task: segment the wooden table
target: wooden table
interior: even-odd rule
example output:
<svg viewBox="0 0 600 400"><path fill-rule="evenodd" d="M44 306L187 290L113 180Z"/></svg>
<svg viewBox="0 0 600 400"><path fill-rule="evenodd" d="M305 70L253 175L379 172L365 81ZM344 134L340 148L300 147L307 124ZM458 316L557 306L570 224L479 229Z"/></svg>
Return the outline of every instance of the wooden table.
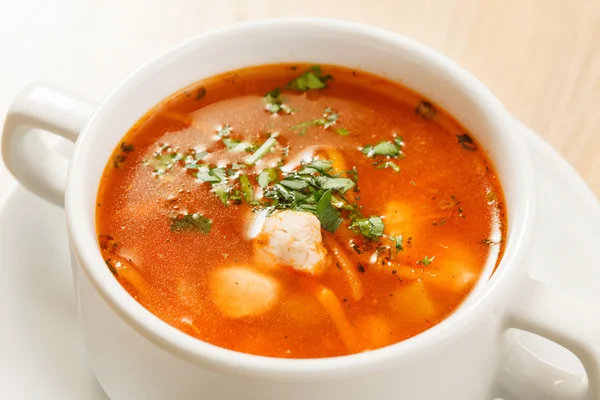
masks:
<svg viewBox="0 0 600 400"><path fill-rule="evenodd" d="M539 133L575 166L596 193L600 196L600 0L370 0L255 0L251 1L219 0L104 0L100 2L89 0L25 0L3 2L0 6L0 115L2 119L11 100L26 83L32 80L48 80L99 100L130 72L148 58L193 35L237 22L282 16L314 16L339 18L376 25L417 39L446 54L471 71L493 91L513 114Z"/></svg>

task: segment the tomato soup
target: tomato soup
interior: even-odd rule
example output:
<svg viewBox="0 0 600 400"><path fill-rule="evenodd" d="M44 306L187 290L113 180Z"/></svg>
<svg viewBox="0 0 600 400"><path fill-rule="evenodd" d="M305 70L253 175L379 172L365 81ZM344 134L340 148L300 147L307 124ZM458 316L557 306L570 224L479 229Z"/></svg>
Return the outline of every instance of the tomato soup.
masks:
<svg viewBox="0 0 600 400"><path fill-rule="evenodd" d="M266 356L296 358L332 357L372 350L410 338L441 322L460 306L485 271L491 271L501 258L507 225L503 195L495 171L474 137L438 106L397 83L363 72L331 65L279 64L248 68L212 77L182 90L154 107L124 136L106 165L97 196L96 220L99 248L113 276L138 302L167 323L200 340L232 350Z"/></svg>

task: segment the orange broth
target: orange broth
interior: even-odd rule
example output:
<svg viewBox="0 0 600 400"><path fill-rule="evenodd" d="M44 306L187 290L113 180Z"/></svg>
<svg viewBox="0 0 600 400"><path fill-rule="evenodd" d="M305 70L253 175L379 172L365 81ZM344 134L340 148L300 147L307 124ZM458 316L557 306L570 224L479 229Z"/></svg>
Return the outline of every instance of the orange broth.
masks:
<svg viewBox="0 0 600 400"><path fill-rule="evenodd" d="M459 307L476 283L484 266L500 262L507 225L502 192L491 162L458 122L422 97L396 83L367 73L330 65L321 66L322 73L312 72L327 87L303 91L286 88L287 83L310 71L311 65L279 64L244 69L210 78L180 91L150 110L125 136L105 168L98 193L96 221L101 251L114 276L135 299L165 322L198 339L241 352L276 357L309 358L339 356L378 348L410 338L441 322ZM372 231L370 238L349 226L360 217L338 210L343 221L334 232L321 231L328 250L325 273L313 277L283 265L261 267L255 257L257 242L248 238L248 227L255 211L269 204L256 180L263 168L285 165L306 151L316 159L333 161L331 173L353 180L354 188L334 195L347 198L364 219L374 215L384 225L384 235ZM211 280L216 270L239 265L260 271L279 285L277 299L264 313L234 318L223 313L210 292ZM218 196L212 182L198 180L193 164L230 169L228 200ZM276 144L253 166L244 163L276 131ZM384 142L402 152L397 155L372 155L362 148ZM265 95L279 86L284 109L266 109ZM245 174L256 198L252 206L240 193L239 174ZM192 213L210 220L210 231L184 224ZM225 141L231 146L250 146L245 150L227 148Z"/></svg>

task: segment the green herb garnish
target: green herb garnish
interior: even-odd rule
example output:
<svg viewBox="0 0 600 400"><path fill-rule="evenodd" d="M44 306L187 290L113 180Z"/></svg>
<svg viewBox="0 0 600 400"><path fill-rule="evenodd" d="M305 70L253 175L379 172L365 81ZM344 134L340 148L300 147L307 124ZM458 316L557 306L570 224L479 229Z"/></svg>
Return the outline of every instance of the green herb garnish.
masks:
<svg viewBox="0 0 600 400"><path fill-rule="evenodd" d="M390 168L394 170L396 172L400 172L401 170L401 169L397 164L392 161L386 161L386 162L377 166L376 169L381 169Z"/></svg>
<svg viewBox="0 0 600 400"><path fill-rule="evenodd" d="M233 129L228 125L224 125L224 126L218 129L217 132L217 136L224 138L229 137Z"/></svg>
<svg viewBox="0 0 600 400"><path fill-rule="evenodd" d="M362 148L361 152L367 156L367 157L372 158L376 156L386 156L395 158L403 156L401 150L403 143L401 138L397 137L392 141L383 141L375 145L367 145Z"/></svg>
<svg viewBox="0 0 600 400"><path fill-rule="evenodd" d="M249 205L253 205L257 203L256 202L254 196L254 190L252 185L248 176L244 174L239 177L241 187L241 191L245 200Z"/></svg>
<svg viewBox="0 0 600 400"><path fill-rule="evenodd" d="M211 167L204 165L205 166L200 166L199 170L196 174L196 178L204 182L208 182L214 184L223 182L226 178L227 174L225 168L219 167Z"/></svg>
<svg viewBox="0 0 600 400"><path fill-rule="evenodd" d="M248 165L254 165L260 159L266 155L277 142L276 137L278 135L273 135L267 139L253 154L246 158L245 163Z"/></svg>
<svg viewBox="0 0 600 400"><path fill-rule="evenodd" d="M332 198L331 190L327 190L321 197L316 206L317 216L321 224L322 228L329 232L335 232L343 220L340 216L339 212L334 209L331 202Z"/></svg>
<svg viewBox="0 0 600 400"><path fill-rule="evenodd" d="M401 235L397 236L388 236L388 237L392 242L394 245L397 252L403 250L403 236Z"/></svg>
<svg viewBox="0 0 600 400"><path fill-rule="evenodd" d="M208 218L198 213L188 214L181 217L173 218L170 227L171 231L175 232L179 232L194 231L206 235L210 232L212 225L212 221Z"/></svg>
<svg viewBox="0 0 600 400"><path fill-rule="evenodd" d="M303 91L327 88L326 82L334 78L330 75L322 75L321 69L319 65L313 65L310 69L300 76L291 81L287 84L286 88L293 90L299 91Z"/></svg>
<svg viewBox="0 0 600 400"><path fill-rule="evenodd" d="M281 111L287 114L290 114L294 111L289 106L285 105L281 96L281 88L276 88L269 92L263 98L264 103L265 101L267 111L272 112L270 113L276 114Z"/></svg>
<svg viewBox="0 0 600 400"><path fill-rule="evenodd" d="M257 178L258 183L260 187L264 188L268 186L268 185L276 180L278 176L278 173L276 168L266 168L262 171L261 171Z"/></svg>
<svg viewBox="0 0 600 400"><path fill-rule="evenodd" d="M434 261L435 257L436 256L434 256L430 258L427 256L426 256L421 260L417 261L417 264L424 265L422 266L427 266L431 264Z"/></svg>
<svg viewBox="0 0 600 400"><path fill-rule="evenodd" d="M348 129L344 128L339 128L335 131L341 136L347 136L351 133L350 132Z"/></svg>
<svg viewBox="0 0 600 400"><path fill-rule="evenodd" d="M356 219L350 226L351 229L356 229L364 236L371 239L376 240L383 235L384 228L384 224L380 217L376 216L372 216L368 218Z"/></svg>

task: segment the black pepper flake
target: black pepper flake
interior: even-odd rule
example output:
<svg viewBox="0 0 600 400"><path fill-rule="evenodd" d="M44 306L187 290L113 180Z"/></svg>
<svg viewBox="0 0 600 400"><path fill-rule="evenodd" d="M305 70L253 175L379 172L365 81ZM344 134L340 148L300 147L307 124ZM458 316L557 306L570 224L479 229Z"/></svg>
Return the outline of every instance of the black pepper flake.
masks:
<svg viewBox="0 0 600 400"><path fill-rule="evenodd" d="M477 146L473 139L468 134L464 134L462 135L456 135L458 142L461 146L464 149L468 151L475 151L477 150Z"/></svg>
<svg viewBox="0 0 600 400"><path fill-rule="evenodd" d="M392 270L392 274L396 275L395 274L398 272L396 270Z"/></svg>
<svg viewBox="0 0 600 400"><path fill-rule="evenodd" d="M357 267L359 272L361 273L365 273L365 268L363 264L361 263L359 263Z"/></svg>
<svg viewBox="0 0 600 400"><path fill-rule="evenodd" d="M357 244L353 243L352 242L351 246L358 255L359 253L359 255L363 253L363 252Z"/></svg>
<svg viewBox="0 0 600 400"><path fill-rule="evenodd" d="M348 302L348 299L346 298L343 299L344 302Z"/></svg>
<svg viewBox="0 0 600 400"><path fill-rule="evenodd" d="M200 100L204 98L206 96L206 92L207 92L206 88L202 87L200 87L196 95L196 100Z"/></svg>
<svg viewBox="0 0 600 400"><path fill-rule="evenodd" d="M437 110L435 108L431 103L426 101L423 101L419 103L415 109L415 113L420 116L424 119L428 121L433 119L436 115L437 114Z"/></svg>
<svg viewBox="0 0 600 400"><path fill-rule="evenodd" d="M336 266L340 271L342 269L340 264L338 263L340 262L336 262Z"/></svg>
<svg viewBox="0 0 600 400"><path fill-rule="evenodd" d="M113 275L118 276L118 272L114 266L112 265L110 257L109 259L106 259L105 262L109 269Z"/></svg>
<svg viewBox="0 0 600 400"><path fill-rule="evenodd" d="M125 142L123 142L120 144L120 148L122 152L127 153L134 151L134 147L133 144Z"/></svg>

